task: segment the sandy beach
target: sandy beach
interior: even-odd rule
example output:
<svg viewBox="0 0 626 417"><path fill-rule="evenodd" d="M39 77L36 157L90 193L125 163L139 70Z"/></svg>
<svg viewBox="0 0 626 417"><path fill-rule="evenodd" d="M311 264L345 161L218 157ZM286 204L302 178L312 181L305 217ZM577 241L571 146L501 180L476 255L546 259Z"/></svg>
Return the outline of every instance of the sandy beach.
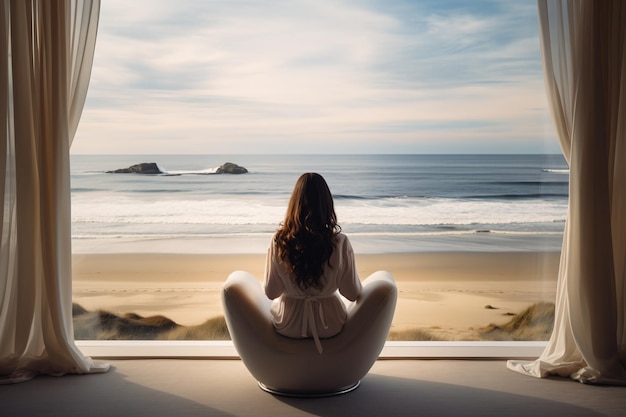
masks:
<svg viewBox="0 0 626 417"><path fill-rule="evenodd" d="M477 340L476 331L489 325L505 323L531 305L554 301L559 258L559 252L468 252L446 253L357 254L357 267L362 280L377 270L389 270L396 280L399 291L399 297L391 333L418 329L434 334L436 338L448 340ZM194 326L203 323L208 319L222 316L220 289L228 274L236 270L246 270L262 281L265 255L225 254L165 254L134 253L108 254L74 254L73 259L73 301L90 311L102 309L119 315L136 314L146 317L160 315L184 326Z"/></svg>

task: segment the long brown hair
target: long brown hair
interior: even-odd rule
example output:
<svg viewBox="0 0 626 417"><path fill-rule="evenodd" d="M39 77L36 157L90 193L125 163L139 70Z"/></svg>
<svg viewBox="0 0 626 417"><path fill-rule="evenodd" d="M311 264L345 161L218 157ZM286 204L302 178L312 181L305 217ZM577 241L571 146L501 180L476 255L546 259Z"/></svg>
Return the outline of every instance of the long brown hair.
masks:
<svg viewBox="0 0 626 417"><path fill-rule="evenodd" d="M322 288L321 278L324 264L330 265L330 258L335 247L335 237L341 229L337 222L332 195L326 182L322 176L316 173L305 173L299 177L294 187L288 206L285 218L276 234L275 240L279 258L286 262L294 275L296 283L303 291L311 287Z"/></svg>

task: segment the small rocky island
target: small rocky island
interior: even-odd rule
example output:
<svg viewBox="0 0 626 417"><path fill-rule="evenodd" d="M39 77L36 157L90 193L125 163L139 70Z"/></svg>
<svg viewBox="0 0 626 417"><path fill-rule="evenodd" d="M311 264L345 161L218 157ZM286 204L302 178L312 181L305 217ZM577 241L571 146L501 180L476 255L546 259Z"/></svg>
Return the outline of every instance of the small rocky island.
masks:
<svg viewBox="0 0 626 417"><path fill-rule="evenodd" d="M163 174L156 163L153 162L149 163L143 163L132 165L127 168L123 168L111 171L107 171L107 173L125 173L148 174Z"/></svg>
<svg viewBox="0 0 626 417"><path fill-rule="evenodd" d="M139 163L126 168L117 169L112 171L106 171L106 173L125 174L146 174L150 175L167 174L166 172L161 171L157 164L153 162L147 163ZM246 168L230 162L227 162L216 169L215 174L243 174L249 172ZM207 175L205 172L203 175Z"/></svg>
<svg viewBox="0 0 626 417"><path fill-rule="evenodd" d="M216 170L216 174L241 174L248 173L248 170L245 168L236 164L230 162L226 162L226 163L222 165Z"/></svg>

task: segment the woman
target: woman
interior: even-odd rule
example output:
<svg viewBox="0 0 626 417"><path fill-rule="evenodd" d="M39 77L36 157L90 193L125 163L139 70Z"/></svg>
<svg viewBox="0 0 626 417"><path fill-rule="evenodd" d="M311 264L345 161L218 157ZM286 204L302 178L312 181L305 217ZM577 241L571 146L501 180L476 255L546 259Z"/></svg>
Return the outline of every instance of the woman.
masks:
<svg viewBox="0 0 626 417"><path fill-rule="evenodd" d="M332 337L341 331L347 317L346 304L339 294L354 302L361 293L362 286L355 265L354 253L349 241L337 223L332 196L325 179L317 173L305 173L297 181L291 196L285 217L280 229L273 236L267 255L265 273L265 293L273 301L271 311L275 329L282 335L295 338L313 337L319 353L323 353L320 338Z"/></svg>

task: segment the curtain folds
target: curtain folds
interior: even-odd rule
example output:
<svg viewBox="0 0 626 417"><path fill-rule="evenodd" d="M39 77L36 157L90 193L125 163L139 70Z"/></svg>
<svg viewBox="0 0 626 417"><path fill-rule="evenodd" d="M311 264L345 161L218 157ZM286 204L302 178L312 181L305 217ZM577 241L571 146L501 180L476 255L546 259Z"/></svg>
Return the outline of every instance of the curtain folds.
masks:
<svg viewBox="0 0 626 417"><path fill-rule="evenodd" d="M3 199L0 217L0 383L21 382L39 374L52 374L105 372L109 365L96 363L83 355L74 344L72 318L70 180L69 149L84 105L92 64L100 5L99 0L3 0L0 7L0 83L0 195Z"/></svg>
<svg viewBox="0 0 626 417"><path fill-rule="evenodd" d="M569 204L558 279L555 324L554 331L543 354L535 361L508 361L508 367L516 371L537 377L555 374L571 377L583 383L626 384L626 186L626 60L626 3L621 0L589 1L583 0L538 0L539 19L546 89L562 150L570 168Z"/></svg>

